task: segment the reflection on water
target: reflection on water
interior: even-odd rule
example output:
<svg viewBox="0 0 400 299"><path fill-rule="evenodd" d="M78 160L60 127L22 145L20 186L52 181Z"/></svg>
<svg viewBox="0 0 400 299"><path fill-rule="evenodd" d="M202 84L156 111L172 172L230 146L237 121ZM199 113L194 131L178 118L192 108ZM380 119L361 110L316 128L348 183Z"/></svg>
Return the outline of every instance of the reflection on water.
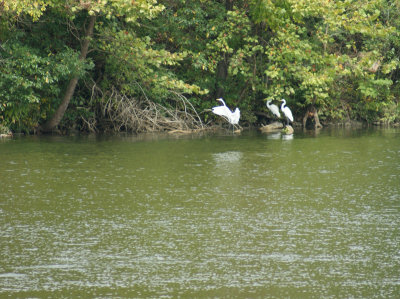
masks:
<svg viewBox="0 0 400 299"><path fill-rule="evenodd" d="M5 297L125 297L156 298L196 297L325 298L395 298L400 292L400 137L399 130L368 131L322 130L317 137L297 131L289 143L280 134L274 141L267 135L250 133L237 136L210 136L177 138L165 136L142 141L133 137L85 138L30 138L14 139L0 144L0 296Z"/></svg>
<svg viewBox="0 0 400 299"><path fill-rule="evenodd" d="M280 132L267 132L269 133L265 133L267 139L276 140L282 139L283 140L292 140L294 138L294 134L283 134Z"/></svg>
<svg viewBox="0 0 400 299"><path fill-rule="evenodd" d="M292 140L294 137L294 135L292 134L283 134L282 137L283 140Z"/></svg>
<svg viewBox="0 0 400 299"><path fill-rule="evenodd" d="M281 134L282 136L281 132L271 132L273 133L267 133L266 135L268 140L269 139L281 139Z"/></svg>
<svg viewBox="0 0 400 299"><path fill-rule="evenodd" d="M228 164L237 164L241 159L243 155L243 153L242 152L234 151L229 151L225 152L212 154L216 165L218 166L222 166Z"/></svg>

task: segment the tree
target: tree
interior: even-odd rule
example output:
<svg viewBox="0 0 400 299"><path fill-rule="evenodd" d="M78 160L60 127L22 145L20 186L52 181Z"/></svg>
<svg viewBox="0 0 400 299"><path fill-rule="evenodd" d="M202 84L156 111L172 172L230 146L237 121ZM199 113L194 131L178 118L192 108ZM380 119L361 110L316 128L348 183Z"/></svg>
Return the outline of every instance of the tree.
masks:
<svg viewBox="0 0 400 299"><path fill-rule="evenodd" d="M79 79L78 75L75 75L70 81L67 87L63 98L55 113L53 115L50 120L45 123L40 129L45 132L54 130L59 124L72 98L77 84ZM88 52L90 39L92 38L96 17L94 14L88 17L88 24L80 53L79 58L82 62L86 59Z"/></svg>
<svg viewBox="0 0 400 299"><path fill-rule="evenodd" d="M292 103L306 110L304 120L311 113L318 116L317 111L321 111L326 117L342 117L337 112L348 113L351 100L355 98L357 103L367 100L377 101L387 87L392 86L392 81L387 79L376 79L380 72L375 68L380 65L385 53L382 47L391 34L396 33L393 27L379 19L381 6L384 1L379 0L354 2L348 1L283 0L274 2L268 1L253 1L253 17L256 22L265 23L270 33L266 52L270 61L265 72L267 83L264 93L276 97L289 97ZM393 58L381 68L389 72L399 65ZM356 86L356 93L348 94L347 83Z"/></svg>
<svg viewBox="0 0 400 299"><path fill-rule="evenodd" d="M303 119L304 125L312 115L315 127L328 120L355 119L392 122L400 118L399 100L400 86L399 58L400 54L400 4L395 1L380 0L344 1L314 0L217 0L138 0L134 1L122 0L26 0L16 1L6 0L1 2L0 37L0 120L12 129L30 131L41 125L44 130L75 126L83 128L85 117L90 117L97 126L106 116L101 113L105 99L116 93L128 101L137 101L144 111L143 100L165 107L185 110L187 104L200 111L211 108L215 103L215 98L223 95L228 106L240 106L243 122L256 123L255 114L262 115L266 99L286 98L297 119ZM204 120L213 119L209 113L203 113ZM106 108L119 111L116 103ZM178 99L184 99L186 104L177 105Z"/></svg>
<svg viewBox="0 0 400 299"><path fill-rule="evenodd" d="M140 21L155 17L165 8L154 0L127 1L122 0L80 1L75 0L66 2L54 0L42 1L31 1L25 0L22 6L11 1L6 3L5 8L10 17L7 25L16 19L14 29L24 32L33 30L36 35L32 40L39 39L40 33L35 30L40 27L45 34L52 31L51 26L61 18L64 28L58 28L57 35L63 31L63 37L56 42L53 37L46 40L47 44L43 46L32 41L31 46L44 59L68 49L75 51L80 46L80 52L78 60L73 64L64 64L69 67L68 80L63 82L57 81L60 86L65 85L65 91L63 96L58 93L62 100L47 101L44 97L46 91L44 87L37 85L35 104L41 111L45 107L46 113L41 112L37 122L42 122L41 129L45 131L51 131L59 125L73 97L79 79L88 75L88 71L94 66L93 75L102 87L110 90L115 87L127 94L136 96L146 89L156 95L166 94L172 92L202 92L199 87L185 83L177 78L168 70L169 66L177 63L184 58L185 53L170 53L164 50L153 49L153 43L148 36L139 36L136 31L140 31ZM32 110L32 100L26 102L27 110ZM8 106L16 106L17 99L11 99ZM86 91L80 91L82 97L89 97ZM93 48L89 50L89 42ZM31 22L26 16L32 17ZM54 43L59 43L55 48Z"/></svg>
<svg viewBox="0 0 400 299"><path fill-rule="evenodd" d="M38 126L41 119L46 118L53 104L53 100L60 95L62 82L69 78L74 70L79 70L81 74L88 67L79 62L77 54L70 48L53 39L50 43L50 36L60 31L60 14L45 17L45 22L38 22L32 23L32 19L37 20L42 17L46 7L43 1L34 2L28 1L4 1L3 16L0 29L0 38L2 42L0 49L1 58L0 63L2 70L0 74L0 117L5 125L13 127L17 130L30 131Z"/></svg>

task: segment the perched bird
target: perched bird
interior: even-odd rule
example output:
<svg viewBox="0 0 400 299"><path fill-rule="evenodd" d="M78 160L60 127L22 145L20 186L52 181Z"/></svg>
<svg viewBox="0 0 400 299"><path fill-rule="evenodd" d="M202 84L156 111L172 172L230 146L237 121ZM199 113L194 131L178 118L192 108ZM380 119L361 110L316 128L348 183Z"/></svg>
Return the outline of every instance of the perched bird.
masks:
<svg viewBox="0 0 400 299"><path fill-rule="evenodd" d="M280 101L284 103L281 104L281 111L283 112L286 117L287 121L287 125L289 125L289 121L292 122L294 121L293 116L291 111L289 107L285 106L286 105L286 101L287 100L283 99Z"/></svg>
<svg viewBox="0 0 400 299"><path fill-rule="evenodd" d="M233 113L226 105L222 98L218 98L217 100L221 102L222 102L223 105L221 106L217 106L212 108L212 112L217 115L224 117L229 123L233 125L233 126L238 124L239 123L240 115L240 111L237 107Z"/></svg>
<svg viewBox="0 0 400 299"><path fill-rule="evenodd" d="M279 118L281 117L278 106L274 105L276 104L271 104L269 103L273 100L268 100L266 106L267 104L268 109L276 116Z"/></svg>

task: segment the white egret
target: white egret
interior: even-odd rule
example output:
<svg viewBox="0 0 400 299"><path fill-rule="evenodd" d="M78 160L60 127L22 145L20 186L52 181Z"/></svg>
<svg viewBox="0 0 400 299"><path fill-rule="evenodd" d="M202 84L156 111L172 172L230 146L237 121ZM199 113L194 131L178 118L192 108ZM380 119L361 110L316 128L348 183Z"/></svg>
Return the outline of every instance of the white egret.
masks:
<svg viewBox="0 0 400 299"><path fill-rule="evenodd" d="M266 106L267 104L268 109L276 116L279 118L281 117L278 106L274 105L276 104L271 104L269 103L273 100L268 100Z"/></svg>
<svg viewBox="0 0 400 299"><path fill-rule="evenodd" d="M291 111L289 107L285 107L286 103L286 101L287 100L283 99L280 101L284 103L281 104L281 110L284 114L286 117L287 121L287 125L289 125L289 121L292 122L294 121L293 116Z"/></svg>
<svg viewBox="0 0 400 299"><path fill-rule="evenodd" d="M219 101L221 101L223 105L221 106L217 106L212 108L212 112L215 114L222 116L227 119L229 118L229 117L232 113L231 111L226 105L222 98L220 98L216 100Z"/></svg>
<svg viewBox="0 0 400 299"><path fill-rule="evenodd" d="M221 102L222 102L223 106L217 106L212 108L212 112L217 115L224 117L228 122L234 126L238 124L239 123L240 115L240 111L237 107L233 113L226 105L222 98L218 98L217 100Z"/></svg>

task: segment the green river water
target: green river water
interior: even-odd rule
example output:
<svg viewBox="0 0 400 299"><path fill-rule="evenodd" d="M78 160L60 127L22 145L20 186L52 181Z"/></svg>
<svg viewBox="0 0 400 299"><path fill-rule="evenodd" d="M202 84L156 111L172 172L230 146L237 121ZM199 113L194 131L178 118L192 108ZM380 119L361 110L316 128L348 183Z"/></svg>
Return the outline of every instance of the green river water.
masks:
<svg viewBox="0 0 400 299"><path fill-rule="evenodd" d="M228 132L210 135L178 137L155 135L108 137L24 137L0 140L0 297L21 298L278 298L400 298L400 129L324 129L319 134L295 132L293 139L286 139L279 135L247 132L235 136Z"/></svg>

